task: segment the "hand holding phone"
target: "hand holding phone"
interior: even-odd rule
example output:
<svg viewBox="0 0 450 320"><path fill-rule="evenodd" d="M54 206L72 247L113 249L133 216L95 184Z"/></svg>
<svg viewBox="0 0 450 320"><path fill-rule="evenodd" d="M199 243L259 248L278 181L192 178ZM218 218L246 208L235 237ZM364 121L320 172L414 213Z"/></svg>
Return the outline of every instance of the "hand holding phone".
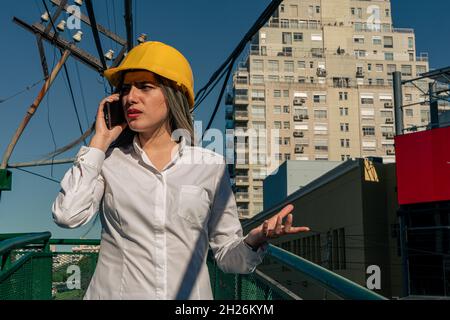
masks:
<svg viewBox="0 0 450 320"><path fill-rule="evenodd" d="M126 121L123 109L120 100L112 102L105 102L103 111L106 124L108 129L110 130L116 126L120 125L126 122Z"/></svg>

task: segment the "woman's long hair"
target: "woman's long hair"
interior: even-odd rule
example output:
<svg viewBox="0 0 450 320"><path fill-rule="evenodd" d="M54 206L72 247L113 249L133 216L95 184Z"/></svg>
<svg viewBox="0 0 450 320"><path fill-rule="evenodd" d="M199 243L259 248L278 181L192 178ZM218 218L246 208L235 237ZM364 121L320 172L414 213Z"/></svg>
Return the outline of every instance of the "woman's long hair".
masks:
<svg viewBox="0 0 450 320"><path fill-rule="evenodd" d="M183 135L186 139L186 143L193 146L195 144L194 137L194 133L193 120L191 115L189 103L186 95L178 88L174 82L158 75L154 74L162 91L169 111L167 120L170 127L170 132L173 136L177 135L179 140L179 135ZM127 127L111 145L110 148L121 147L125 147L131 145L136 132ZM115 92L120 93L122 84Z"/></svg>

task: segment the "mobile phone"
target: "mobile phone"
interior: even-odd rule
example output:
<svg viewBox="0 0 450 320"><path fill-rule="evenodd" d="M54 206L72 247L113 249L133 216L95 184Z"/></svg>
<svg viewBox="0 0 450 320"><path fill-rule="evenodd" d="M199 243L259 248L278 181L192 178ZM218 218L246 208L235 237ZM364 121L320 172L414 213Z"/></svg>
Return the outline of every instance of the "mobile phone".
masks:
<svg viewBox="0 0 450 320"><path fill-rule="evenodd" d="M123 109L121 103L120 99L119 101L115 101L111 103L110 102L106 102L103 110L106 124L109 130L110 130L114 127L123 123L126 121Z"/></svg>

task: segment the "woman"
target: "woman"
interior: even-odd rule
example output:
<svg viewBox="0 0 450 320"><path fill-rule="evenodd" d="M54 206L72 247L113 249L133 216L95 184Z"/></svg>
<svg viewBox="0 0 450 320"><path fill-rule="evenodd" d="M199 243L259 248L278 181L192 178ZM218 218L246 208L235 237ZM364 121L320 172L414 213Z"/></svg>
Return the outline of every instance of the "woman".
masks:
<svg viewBox="0 0 450 320"><path fill-rule="evenodd" d="M188 61L175 49L159 42L148 42L135 47L127 56L119 67L106 70L105 75L120 93L112 95L101 102L97 112L96 131L88 147L82 147L73 166L66 174L61 183L62 188L53 205L53 218L61 227L74 228L87 224L96 212L100 212L102 226L101 245L97 267L84 299L213 299L206 262L208 247L211 248L218 265L224 272L239 273L251 273L261 261L270 238L309 230L304 227L292 227L292 215L288 215L294 207L290 205L244 237L237 213L237 209L223 157L216 153L193 145L193 128L190 112L194 104L193 77ZM104 120L103 107L105 102L120 101L127 121L108 130ZM287 216L284 226L282 219Z"/></svg>

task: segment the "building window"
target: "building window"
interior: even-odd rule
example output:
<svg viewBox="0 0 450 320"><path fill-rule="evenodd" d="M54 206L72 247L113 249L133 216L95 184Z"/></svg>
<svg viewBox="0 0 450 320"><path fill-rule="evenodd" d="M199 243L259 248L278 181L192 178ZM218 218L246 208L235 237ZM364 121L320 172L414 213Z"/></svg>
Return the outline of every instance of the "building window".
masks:
<svg viewBox="0 0 450 320"><path fill-rule="evenodd" d="M340 110L340 116L348 116L348 108L341 107L339 108Z"/></svg>
<svg viewBox="0 0 450 320"><path fill-rule="evenodd" d="M298 83L302 83L302 84L306 83L306 78L302 76L299 76L298 79Z"/></svg>
<svg viewBox="0 0 450 320"><path fill-rule="evenodd" d="M376 64L376 71L379 72L383 72L384 70L384 65L382 64Z"/></svg>
<svg viewBox="0 0 450 320"><path fill-rule="evenodd" d="M284 78L285 82L292 83L294 82L294 76L284 76Z"/></svg>
<svg viewBox="0 0 450 320"><path fill-rule="evenodd" d="M268 75L268 77L267 78L269 82L278 82L280 81L280 77L277 75Z"/></svg>
<svg viewBox="0 0 450 320"><path fill-rule="evenodd" d="M373 45L382 45L382 41L381 37L374 37L372 38L373 42Z"/></svg>
<svg viewBox="0 0 450 320"><path fill-rule="evenodd" d="M302 42L303 40L303 33L295 33L294 32L293 37L294 42Z"/></svg>
<svg viewBox="0 0 450 320"><path fill-rule="evenodd" d="M251 83L254 84L263 84L264 82L264 76L262 75L252 75L251 78Z"/></svg>
<svg viewBox="0 0 450 320"><path fill-rule="evenodd" d="M274 106L274 110L273 113L276 114L281 114L281 106Z"/></svg>
<svg viewBox="0 0 450 320"><path fill-rule="evenodd" d="M291 159L291 155L290 154L286 154L284 155L285 159L286 160L290 160Z"/></svg>
<svg viewBox="0 0 450 320"><path fill-rule="evenodd" d="M390 9L385 9L385 15L386 17L390 17Z"/></svg>
<svg viewBox="0 0 450 320"><path fill-rule="evenodd" d="M348 100L348 92L339 92L339 100L341 101Z"/></svg>
<svg viewBox="0 0 450 320"><path fill-rule="evenodd" d="M283 113L290 113L290 107L288 106L283 106Z"/></svg>
<svg viewBox="0 0 450 320"><path fill-rule="evenodd" d="M298 61L297 63L297 67L300 69L305 69L306 67L306 62L304 61Z"/></svg>
<svg viewBox="0 0 450 320"><path fill-rule="evenodd" d="M251 112L252 112L252 116L255 117L262 118L260 117L265 118L265 106L262 106L252 105Z"/></svg>
<svg viewBox="0 0 450 320"><path fill-rule="evenodd" d="M284 71L287 72L294 72L294 61L285 61L284 64Z"/></svg>
<svg viewBox="0 0 450 320"><path fill-rule="evenodd" d="M285 98L289 98L289 90L283 90L283 97Z"/></svg>
<svg viewBox="0 0 450 320"><path fill-rule="evenodd" d="M252 92L252 101L265 101L265 90L259 90L253 89Z"/></svg>
<svg viewBox="0 0 450 320"><path fill-rule="evenodd" d="M292 33L288 32L283 32L282 35L282 43L284 44L288 44L288 45L292 44Z"/></svg>
<svg viewBox="0 0 450 320"><path fill-rule="evenodd" d="M310 61L310 68L314 68L314 61Z"/></svg>
<svg viewBox="0 0 450 320"><path fill-rule="evenodd" d="M340 126L340 131L343 132L349 132L349 123L341 123Z"/></svg>
<svg viewBox="0 0 450 320"><path fill-rule="evenodd" d="M284 56L292 56L292 47L283 47L283 51L282 51Z"/></svg>
<svg viewBox="0 0 450 320"><path fill-rule="evenodd" d="M314 103L326 103L326 95L314 95L313 98Z"/></svg>
<svg viewBox="0 0 450 320"><path fill-rule="evenodd" d="M342 149L343 148L350 148L350 139L340 139Z"/></svg>
<svg viewBox="0 0 450 320"><path fill-rule="evenodd" d="M314 118L317 119L326 119L327 117L327 110L314 110Z"/></svg>
<svg viewBox="0 0 450 320"><path fill-rule="evenodd" d="M385 36L384 39L384 48L393 48L393 37L389 36Z"/></svg>
<svg viewBox="0 0 450 320"><path fill-rule="evenodd" d="M290 145L290 138L289 137L285 137L284 140L284 145Z"/></svg>
<svg viewBox="0 0 450 320"><path fill-rule="evenodd" d="M368 127L364 127L362 128L363 134L363 136L375 136L375 127L371 126L366 126Z"/></svg>
<svg viewBox="0 0 450 320"><path fill-rule="evenodd" d="M280 23L281 28L287 28L285 29L289 28L289 20L287 19L282 19L281 18Z"/></svg>
<svg viewBox="0 0 450 320"><path fill-rule="evenodd" d="M275 60L270 60L268 61L269 65L268 67L270 72L279 72L279 61Z"/></svg>
<svg viewBox="0 0 450 320"><path fill-rule="evenodd" d="M316 13L319 14L320 14L321 10L320 11L320 6L316 6Z"/></svg>
<svg viewBox="0 0 450 320"><path fill-rule="evenodd" d="M392 75L395 71L396 73L396 65L394 64L388 64L387 67L387 71L388 75Z"/></svg>
<svg viewBox="0 0 450 320"><path fill-rule="evenodd" d="M409 37L408 40L408 48L410 49L414 49L414 39L413 37Z"/></svg>
<svg viewBox="0 0 450 320"><path fill-rule="evenodd" d="M363 44L365 43L365 39L364 36L355 36L353 39L354 43Z"/></svg>
<svg viewBox="0 0 450 320"><path fill-rule="evenodd" d="M373 97L365 96L367 97L362 97L361 100L361 104L370 104L370 105L374 104L374 99Z"/></svg>
<svg viewBox="0 0 450 320"><path fill-rule="evenodd" d="M264 71L264 67L263 60L253 60L253 65L252 67L253 71Z"/></svg>
<svg viewBox="0 0 450 320"><path fill-rule="evenodd" d="M412 100L412 94L405 94L405 101L411 102Z"/></svg>
<svg viewBox="0 0 450 320"><path fill-rule="evenodd" d="M394 54L391 52L385 52L385 60L388 61L393 61L394 59Z"/></svg>
<svg viewBox="0 0 450 320"><path fill-rule="evenodd" d="M285 12L285 8L284 4L281 4L279 8L281 13L284 13Z"/></svg>
<svg viewBox="0 0 450 320"><path fill-rule="evenodd" d="M281 121L275 121L274 124L274 128L277 129L281 129Z"/></svg>
<svg viewBox="0 0 450 320"><path fill-rule="evenodd" d="M384 79L376 79L376 85L381 86L385 85L384 84Z"/></svg>
<svg viewBox="0 0 450 320"><path fill-rule="evenodd" d="M412 76L412 66L410 65L403 65L402 64L401 69L402 76Z"/></svg>
<svg viewBox="0 0 450 320"><path fill-rule="evenodd" d="M405 113L407 117L412 117L414 116L413 109L405 109Z"/></svg>
<svg viewBox="0 0 450 320"><path fill-rule="evenodd" d="M275 89L273 92L273 97L276 98L281 98L281 90Z"/></svg>

